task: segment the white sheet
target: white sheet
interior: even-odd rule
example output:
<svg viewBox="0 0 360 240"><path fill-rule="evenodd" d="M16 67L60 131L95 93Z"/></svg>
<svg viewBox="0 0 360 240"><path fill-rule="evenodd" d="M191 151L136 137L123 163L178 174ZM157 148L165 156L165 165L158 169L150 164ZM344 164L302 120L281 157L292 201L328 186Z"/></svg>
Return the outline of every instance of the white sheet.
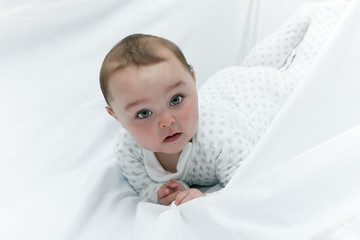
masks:
<svg viewBox="0 0 360 240"><path fill-rule="evenodd" d="M165 212L157 218L157 214L165 209L156 205L138 204L140 200L122 177L112 152L112 143L119 125L106 115L97 77L101 62L107 51L120 39L130 33L145 32L163 36L177 42L197 71L199 84L220 68L238 64L257 40L276 28L299 6L301 1L273 1L273 9L281 9L280 13L269 16L269 1L206 1L154 1L94 1L90 0L58 1L33 0L29 1L0 1L0 154L0 239L129 239L135 228L145 232L150 223L147 219L157 219L158 223L171 219L171 214L180 210L186 221L191 217L195 221L204 215L197 214L191 204ZM192 225L190 220L186 225L182 224L167 226L164 236L176 225L184 234L199 233L207 225ZM227 222L225 214L216 224L216 229L231 228L235 223ZM337 141L346 143L356 138L344 137ZM247 230L246 235L260 230L256 227ZM360 36L352 34L353 45ZM219 209L214 208L214 214L221 217ZM355 61L360 54L349 54ZM202 201L194 201L194 207ZM221 197L214 197L223 203ZM336 229L329 226L329 232ZM350 28L357 26L349 23Z"/></svg>

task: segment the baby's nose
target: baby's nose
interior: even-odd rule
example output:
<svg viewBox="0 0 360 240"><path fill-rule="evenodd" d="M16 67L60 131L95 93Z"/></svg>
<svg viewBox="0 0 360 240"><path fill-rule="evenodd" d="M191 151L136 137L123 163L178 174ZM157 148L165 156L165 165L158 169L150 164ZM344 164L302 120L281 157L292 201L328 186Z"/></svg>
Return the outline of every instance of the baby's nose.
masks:
<svg viewBox="0 0 360 240"><path fill-rule="evenodd" d="M175 118L169 114L163 114L160 120L160 128L164 128L172 126L175 124Z"/></svg>

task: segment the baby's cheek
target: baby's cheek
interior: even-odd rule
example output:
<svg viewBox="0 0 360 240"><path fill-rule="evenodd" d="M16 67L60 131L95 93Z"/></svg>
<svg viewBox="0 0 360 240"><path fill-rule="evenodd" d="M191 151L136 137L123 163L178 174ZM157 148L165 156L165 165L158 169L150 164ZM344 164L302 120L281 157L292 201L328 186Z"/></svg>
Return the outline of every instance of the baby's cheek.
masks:
<svg viewBox="0 0 360 240"><path fill-rule="evenodd" d="M133 136L137 143L139 144L143 147L150 150L153 148L154 148L154 144L156 137L153 133L151 128L150 128L144 124L144 125L136 127L137 128L133 129Z"/></svg>
<svg viewBox="0 0 360 240"><path fill-rule="evenodd" d="M188 104L184 110L182 117L184 122L186 122L186 124L190 124L191 125L195 128L197 128L198 120L198 109L197 104Z"/></svg>
<svg viewBox="0 0 360 240"><path fill-rule="evenodd" d="M192 119L191 114L192 116L192 110L191 106L188 105L190 104L186 105L182 112L181 117L181 118L184 122L188 122Z"/></svg>

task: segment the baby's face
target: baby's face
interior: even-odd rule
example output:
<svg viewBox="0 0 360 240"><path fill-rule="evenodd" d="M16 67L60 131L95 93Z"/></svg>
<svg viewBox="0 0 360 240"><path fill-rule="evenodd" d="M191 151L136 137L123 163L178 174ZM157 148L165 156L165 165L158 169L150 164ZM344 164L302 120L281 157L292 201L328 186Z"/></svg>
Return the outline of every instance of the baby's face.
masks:
<svg viewBox="0 0 360 240"><path fill-rule="evenodd" d="M168 52L165 56L167 60L159 63L147 66L129 66L122 70L114 73L109 80L109 87L111 96L109 113L118 120L121 124L133 137L142 147L153 152L161 152L171 154L179 153L191 139L197 130L198 122L198 100L195 81L195 74L191 74L183 66L178 59Z"/></svg>

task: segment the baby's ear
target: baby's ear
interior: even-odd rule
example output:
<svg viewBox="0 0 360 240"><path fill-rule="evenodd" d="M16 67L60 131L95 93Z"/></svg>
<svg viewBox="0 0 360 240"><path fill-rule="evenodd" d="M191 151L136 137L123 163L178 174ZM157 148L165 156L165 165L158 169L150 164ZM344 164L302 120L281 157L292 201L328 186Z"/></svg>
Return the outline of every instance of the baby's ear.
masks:
<svg viewBox="0 0 360 240"><path fill-rule="evenodd" d="M113 111L110 107L107 106L105 107L107 111L111 116L117 120L118 120L118 119Z"/></svg>
<svg viewBox="0 0 360 240"><path fill-rule="evenodd" d="M194 70L193 69L191 73L194 80L196 83L196 75Z"/></svg>

